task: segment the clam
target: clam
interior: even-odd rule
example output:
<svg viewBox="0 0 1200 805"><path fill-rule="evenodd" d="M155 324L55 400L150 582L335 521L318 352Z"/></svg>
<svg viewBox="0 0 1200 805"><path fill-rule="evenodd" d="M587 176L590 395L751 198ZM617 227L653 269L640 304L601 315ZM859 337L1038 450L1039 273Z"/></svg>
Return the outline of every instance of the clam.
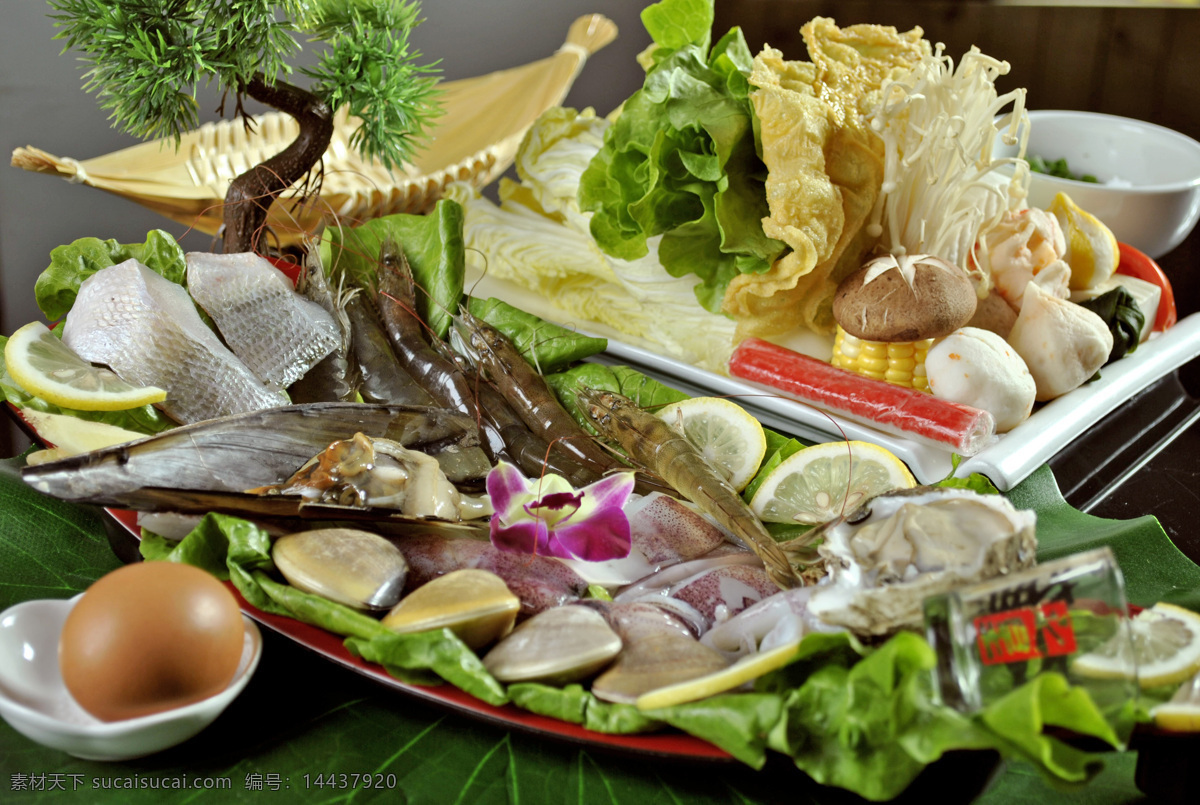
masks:
<svg viewBox="0 0 1200 805"><path fill-rule="evenodd" d="M403 598L381 621L384 626L400 634L448 628L472 649L478 649L508 634L513 628L521 603L500 577L488 571L468 568L454 571L424 584Z"/></svg>
<svg viewBox="0 0 1200 805"><path fill-rule="evenodd" d="M356 609L372 611L385 611L398 602L406 580L408 567L405 558L396 546L384 538L370 532L347 528L328 528L297 532L278 538L272 546L272 559L278 569L292 586Z"/></svg>
<svg viewBox="0 0 1200 805"><path fill-rule="evenodd" d="M483 659L484 665L495 678L504 683L537 681L553 684L565 684L587 678L611 662L622 651L622 641L606 622L604 617L590 608L578 605L568 605L546 610L528 619L489 652Z"/></svg>
<svg viewBox="0 0 1200 805"><path fill-rule="evenodd" d="M918 628L922 621L922 601L927 597L973 581L979 581L1029 567L1034 563L1037 545L1035 533L1036 515L1032 510L1018 510L1003 496L979 494L965 489L922 487L876 496L847 517L813 530L804 539L821 542L818 550L829 573L809 599L807 610L827 624L844 627L860 635L885 635L902 628Z"/></svg>
<svg viewBox="0 0 1200 805"><path fill-rule="evenodd" d="M664 630L642 636L626 645L615 662L592 682L592 693L598 698L609 702L633 704L645 693L705 676L728 667L731 663L722 654L690 637L673 630Z"/></svg>

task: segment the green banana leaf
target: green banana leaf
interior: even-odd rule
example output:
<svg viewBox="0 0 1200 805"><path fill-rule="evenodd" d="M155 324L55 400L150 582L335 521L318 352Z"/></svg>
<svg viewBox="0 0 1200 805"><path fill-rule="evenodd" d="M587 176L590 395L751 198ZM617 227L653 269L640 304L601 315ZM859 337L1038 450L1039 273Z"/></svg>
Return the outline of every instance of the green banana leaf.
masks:
<svg viewBox="0 0 1200 805"><path fill-rule="evenodd" d="M784 792L789 803L847 802L847 793L818 787L784 760L756 772L733 761L693 763L618 755L606 750L518 732L427 705L325 661L277 635L267 632L262 663L248 688L215 723L185 744L143 759L117 763L86 762L38 745L0 721L0 799L7 803L57 803L68 797L93 803L262 802L264 797L290 802L525 803L762 803L779 801ZM69 597L120 564L106 538L103 513L44 497L24 485L18 473L23 457L0 461L0 609L27 599ZM1153 517L1111 522L1082 514L1064 503L1050 471L1044 468L1008 494L1016 504L1038 510L1043 559L1103 543L1111 545L1122 564L1131 601L1146 604L1163 597L1188 604L1200 586L1200 569L1178 552ZM996 803L1034 802L1095 803L1134 802L1141 797L1133 782L1136 753L1108 754L1106 769L1085 788L1050 788L1032 768L1016 762L999 767L988 752L958 754L930 766L906 792L903 799Z"/></svg>

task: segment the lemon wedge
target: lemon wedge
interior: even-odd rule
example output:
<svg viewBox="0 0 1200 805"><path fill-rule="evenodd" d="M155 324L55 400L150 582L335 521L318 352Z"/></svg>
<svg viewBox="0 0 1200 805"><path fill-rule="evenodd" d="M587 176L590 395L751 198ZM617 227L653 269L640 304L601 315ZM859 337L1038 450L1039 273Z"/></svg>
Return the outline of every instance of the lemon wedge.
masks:
<svg viewBox="0 0 1200 805"><path fill-rule="evenodd" d="M1150 710L1156 725L1164 729L1183 732L1193 732L1200 731L1200 672L1184 682L1169 701Z"/></svg>
<svg viewBox="0 0 1200 805"><path fill-rule="evenodd" d="M639 696L634 705L640 710L650 710L695 701L734 689L760 676L784 666L794 657L799 646L799 639L769 650L750 655L721 670L701 677L654 690Z"/></svg>
<svg viewBox="0 0 1200 805"><path fill-rule="evenodd" d="M801 450L786 459L766 476L750 502L751 510L765 522L781 523L822 524L851 511L869 497L892 490L912 488L917 483L908 468L889 450L873 444L857 440L814 445Z"/></svg>
<svg viewBox="0 0 1200 805"><path fill-rule="evenodd" d="M1136 665L1128 654L1127 643L1116 636L1093 651L1076 657L1071 669L1080 675L1095 678L1132 678L1135 670L1141 687L1148 688L1180 683L1200 671L1200 615L1181 607L1161 602L1141 612L1130 621L1130 633Z"/></svg>
<svg viewBox="0 0 1200 805"><path fill-rule="evenodd" d="M766 438L761 423L737 404L727 399L715 397L696 397L666 406L659 413L660 418L681 432L725 478L738 491L744 489L755 476L766 452Z"/></svg>
<svg viewBox="0 0 1200 805"><path fill-rule="evenodd" d="M31 322L17 330L9 339L5 347L4 356L9 374L28 393L63 408L106 411L128 409L162 401L167 393L158 387L140 387L129 384L109 369L94 366L74 353L41 322Z"/></svg>
<svg viewBox="0 0 1200 805"><path fill-rule="evenodd" d="M145 434L127 430L107 423L84 420L74 416L41 412L27 408L21 411L21 415L43 441L55 447L30 453L26 459L27 464L34 465L144 438Z"/></svg>
<svg viewBox="0 0 1200 805"><path fill-rule="evenodd" d="M1058 192L1047 210L1056 217L1064 234L1067 248L1064 258L1071 271L1069 286L1071 290L1083 290L1092 288L1108 280L1116 270L1120 259L1118 243L1112 231L1098 219L1078 206L1066 193Z"/></svg>

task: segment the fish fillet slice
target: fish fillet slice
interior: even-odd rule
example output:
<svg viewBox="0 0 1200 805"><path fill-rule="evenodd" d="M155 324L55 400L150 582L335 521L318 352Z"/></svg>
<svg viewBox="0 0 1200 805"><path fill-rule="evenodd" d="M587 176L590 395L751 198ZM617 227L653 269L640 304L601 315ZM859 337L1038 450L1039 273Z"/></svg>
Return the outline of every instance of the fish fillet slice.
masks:
<svg viewBox="0 0 1200 805"><path fill-rule="evenodd" d="M193 299L212 317L226 344L259 378L270 385L286 389L340 344L341 333L333 317L318 304L306 299L294 290L287 278L264 258L253 253L229 254L194 252L187 254L188 289Z"/></svg>
<svg viewBox="0 0 1200 805"><path fill-rule="evenodd" d="M86 360L107 365L128 382L165 388L168 397L160 406L175 420L188 423L226 415L254 411L288 404L287 396L264 385L203 323L186 290L132 259L99 271L82 283L75 303L64 324L63 342Z"/></svg>

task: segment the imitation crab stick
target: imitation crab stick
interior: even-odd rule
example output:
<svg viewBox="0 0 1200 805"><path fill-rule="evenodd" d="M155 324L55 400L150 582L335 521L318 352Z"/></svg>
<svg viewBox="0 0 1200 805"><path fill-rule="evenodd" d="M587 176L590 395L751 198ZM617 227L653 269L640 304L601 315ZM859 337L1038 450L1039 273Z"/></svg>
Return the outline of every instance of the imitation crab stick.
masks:
<svg viewBox="0 0 1200 805"><path fill-rule="evenodd" d="M867 377L831 365L825 362L757 338L749 338L738 345L729 361L729 370L733 376L774 388L793 398L838 415L900 436L934 444L965 456L975 454L991 443L995 434L995 420L988 412L934 397L930 394Z"/></svg>

